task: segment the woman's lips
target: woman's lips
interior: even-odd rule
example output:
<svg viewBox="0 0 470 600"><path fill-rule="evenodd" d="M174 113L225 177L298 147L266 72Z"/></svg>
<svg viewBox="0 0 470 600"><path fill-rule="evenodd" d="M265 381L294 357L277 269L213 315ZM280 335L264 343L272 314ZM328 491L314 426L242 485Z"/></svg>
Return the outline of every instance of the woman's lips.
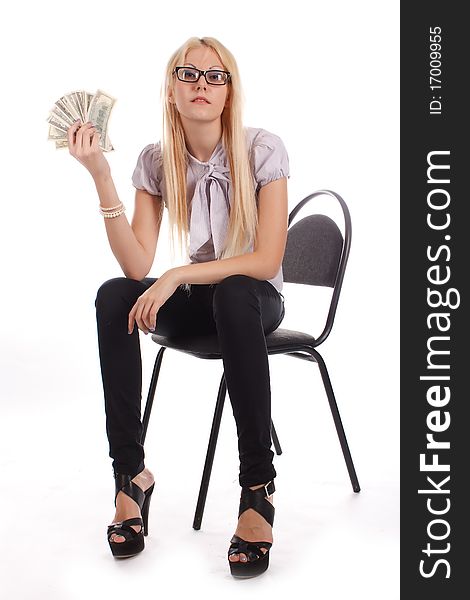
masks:
<svg viewBox="0 0 470 600"><path fill-rule="evenodd" d="M204 104L208 104L209 102L205 101L207 100L201 99L196 99L191 102L195 103Z"/></svg>

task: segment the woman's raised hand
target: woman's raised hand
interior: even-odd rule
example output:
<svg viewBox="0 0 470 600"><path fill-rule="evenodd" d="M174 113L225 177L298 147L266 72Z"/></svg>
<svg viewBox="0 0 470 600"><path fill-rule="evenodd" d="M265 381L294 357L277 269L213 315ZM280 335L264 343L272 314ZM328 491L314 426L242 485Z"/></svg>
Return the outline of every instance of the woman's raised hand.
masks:
<svg viewBox="0 0 470 600"><path fill-rule="evenodd" d="M94 179L111 174L108 160L104 157L103 152L99 145L100 134L90 121L82 125L79 119L69 127L67 132L69 152L73 156L88 170Z"/></svg>

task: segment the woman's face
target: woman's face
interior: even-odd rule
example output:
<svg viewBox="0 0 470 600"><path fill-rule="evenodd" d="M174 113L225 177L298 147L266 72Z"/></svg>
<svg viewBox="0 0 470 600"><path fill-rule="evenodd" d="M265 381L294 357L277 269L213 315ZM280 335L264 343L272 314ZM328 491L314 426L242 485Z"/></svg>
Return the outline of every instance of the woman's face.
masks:
<svg viewBox="0 0 470 600"><path fill-rule="evenodd" d="M229 106L229 84L223 85L208 85L203 75L196 83L190 83L181 81L174 75L174 94L170 89L169 96L169 101L175 104L183 122L187 121L212 121L220 118L225 106ZM217 54L210 48L203 46L198 48L190 50L186 55L185 61L178 66L191 66L204 71L210 69L226 70ZM208 102L194 102L194 99L199 96L206 98Z"/></svg>

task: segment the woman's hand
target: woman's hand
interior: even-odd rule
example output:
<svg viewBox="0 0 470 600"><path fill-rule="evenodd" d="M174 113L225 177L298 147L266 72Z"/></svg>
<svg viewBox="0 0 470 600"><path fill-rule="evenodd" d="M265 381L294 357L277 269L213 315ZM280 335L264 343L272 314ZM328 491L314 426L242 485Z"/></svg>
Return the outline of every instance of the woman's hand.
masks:
<svg viewBox="0 0 470 600"><path fill-rule="evenodd" d="M149 288L139 297L129 313L128 324L128 333L131 334L134 329L134 321L141 330L147 335L148 331L154 331L156 328L156 323L157 313L160 308L173 293L181 282L177 278L175 269L171 269L167 271Z"/></svg>
<svg viewBox="0 0 470 600"><path fill-rule="evenodd" d="M100 135L90 121L81 126L81 121L78 120L69 127L67 132L69 153L73 156L83 165L86 167L94 179L104 176L110 175L110 169L109 164L103 154L102 149L98 146Z"/></svg>

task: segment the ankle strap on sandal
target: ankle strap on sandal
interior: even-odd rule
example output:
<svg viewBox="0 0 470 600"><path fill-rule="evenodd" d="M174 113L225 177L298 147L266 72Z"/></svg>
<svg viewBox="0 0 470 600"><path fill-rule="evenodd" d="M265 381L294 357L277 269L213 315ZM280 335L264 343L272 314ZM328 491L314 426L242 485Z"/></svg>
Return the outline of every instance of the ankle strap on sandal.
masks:
<svg viewBox="0 0 470 600"><path fill-rule="evenodd" d="M141 510L145 499L145 494L142 489L131 480L131 475L127 474L116 473L114 474L115 480L115 506L118 493L121 491L130 497L139 505Z"/></svg>
<svg viewBox="0 0 470 600"><path fill-rule="evenodd" d="M269 483L255 490L252 490L248 487L242 487L238 517L247 509L251 508L263 516L270 525L273 526L275 508L266 498L276 491L275 490L274 481L270 481Z"/></svg>
<svg viewBox="0 0 470 600"><path fill-rule="evenodd" d="M272 480L265 485L253 491L250 487L242 487L242 493L255 494L259 497L263 493L263 497L267 497L273 494L275 490L274 480Z"/></svg>

